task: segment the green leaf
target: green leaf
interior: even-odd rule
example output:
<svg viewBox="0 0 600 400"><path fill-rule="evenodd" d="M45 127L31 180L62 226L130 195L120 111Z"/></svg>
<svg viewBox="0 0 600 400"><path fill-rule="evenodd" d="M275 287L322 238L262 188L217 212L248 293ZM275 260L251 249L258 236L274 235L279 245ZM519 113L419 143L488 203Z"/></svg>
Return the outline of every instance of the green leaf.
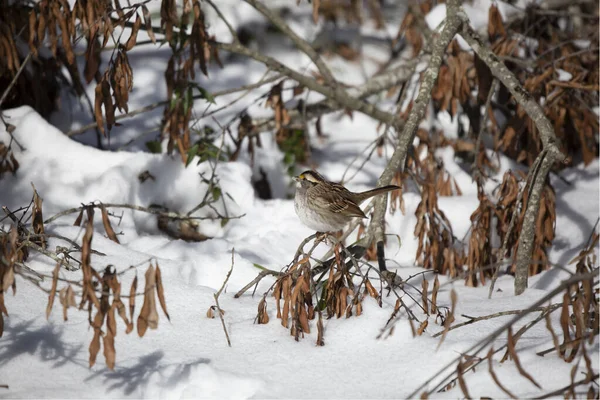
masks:
<svg viewBox="0 0 600 400"><path fill-rule="evenodd" d="M222 194L222 192L220 188L216 186L212 189L213 202L214 200L215 202L219 200Z"/></svg>
<svg viewBox="0 0 600 400"><path fill-rule="evenodd" d="M261 270L266 270L266 268L259 264L255 263L253 263L253 266Z"/></svg>
<svg viewBox="0 0 600 400"><path fill-rule="evenodd" d="M159 141L149 141L145 143L145 144L150 153L158 154L162 153L162 149L161 142Z"/></svg>
<svg viewBox="0 0 600 400"><path fill-rule="evenodd" d="M223 218L221 221L221 227L223 227L231 220L228 218Z"/></svg>
<svg viewBox="0 0 600 400"><path fill-rule="evenodd" d="M322 287L321 296L317 303L316 309L317 311L321 311L325 310L327 305L326 302L326 294L327 290L326 285L327 280L325 280Z"/></svg>
<svg viewBox="0 0 600 400"><path fill-rule="evenodd" d="M187 151L187 159L185 167L186 167L190 164L193 159L197 154L199 147L199 145L197 144L193 146Z"/></svg>
<svg viewBox="0 0 600 400"><path fill-rule="evenodd" d="M183 99L183 106L184 110L186 113L193 104L193 91L192 87L188 87L185 91Z"/></svg>
<svg viewBox="0 0 600 400"><path fill-rule="evenodd" d="M214 96L203 87L195 83L191 83L199 92L201 96L201 98L203 98L208 102L212 104L216 104L216 102Z"/></svg>

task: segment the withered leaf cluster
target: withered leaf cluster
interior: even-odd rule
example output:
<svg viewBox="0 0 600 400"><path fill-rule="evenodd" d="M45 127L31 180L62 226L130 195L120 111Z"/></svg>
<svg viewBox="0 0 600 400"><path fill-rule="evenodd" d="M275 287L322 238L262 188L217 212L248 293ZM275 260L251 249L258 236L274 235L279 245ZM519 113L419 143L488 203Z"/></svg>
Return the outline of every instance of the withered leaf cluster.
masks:
<svg viewBox="0 0 600 400"><path fill-rule="evenodd" d="M180 24L187 27L189 17L193 17L191 34L187 36L183 31L176 35L173 32L173 26L178 23L176 2L172 0L163 0L161 4L161 26L166 29L166 38L172 49L172 54L168 62L165 77L167 88L167 97L170 103L165 106L163 114L161 133L163 138L168 138L167 150L169 154L176 148L179 152L183 162L187 164L188 160L188 151L192 145L190 137L190 121L194 100L193 89L199 89L202 93L203 89L193 82L195 78L195 66L197 62L204 76L208 77L208 64L212 60L222 67L217 47L210 45L210 41L215 39L208 34L204 15L199 0L185 0Z"/></svg>
<svg viewBox="0 0 600 400"><path fill-rule="evenodd" d="M395 41L399 41L403 37L412 48L412 55L416 56L421 52L424 43L421 24L422 20L420 17L428 14L432 7L432 2L428 1L424 1L410 6L410 12L406 13L398 31L396 36Z"/></svg>
<svg viewBox="0 0 600 400"><path fill-rule="evenodd" d="M305 334L310 332L309 320L315 319L315 309L312 301L311 284L311 269L309 259L305 258L292 265L287 273L277 280L273 290L273 296L275 297L277 310L277 318L281 319L282 326L288 328L291 320L290 334L297 340ZM280 305L283 300L283 307ZM259 316L261 310L259 306Z"/></svg>
<svg viewBox="0 0 600 400"><path fill-rule="evenodd" d="M144 336L148 328L157 330L159 318L156 298L167 319L171 319L167 311L161 273L158 263L149 266L145 274L145 285L142 293L144 300L135 325L134 319L137 291L137 275L132 281L128 295L122 295L122 285L117 272L114 266L108 265L101 274L91 265L94 207L88 206L83 208L74 225L81 225L84 211L87 216L81 251L81 262L82 280L75 285L82 288L80 301L78 306L72 281L66 281L66 285L59 290L58 285L64 280L59 277L61 264L57 264L52 276L52 284L49 294L46 316L50 316L57 293L63 309L63 317L66 322L68 317L67 310L71 307L76 307L80 310L87 310L89 323L93 330L94 334L89 346L89 363L90 367L96 363L97 355L102 347L106 364L110 369L114 368L116 359L115 340L117 333L117 314L125 324L125 333L129 334L137 326L137 332L140 337ZM104 226L109 237L114 236L105 208L101 207ZM128 298L129 308L129 316L123 298Z"/></svg>
<svg viewBox="0 0 600 400"><path fill-rule="evenodd" d="M496 231L502 242L507 241L507 257L512 257L513 261L510 272L514 272L518 244L519 234L522 229L525 212L529 194L529 186L524 187L521 201L519 201L519 181L516 174L508 170L503 177L503 181L499 189L499 198L496 205L496 214L498 218L496 226ZM555 235L556 215L555 192L551 185L547 182L542 193L538 215L536 220L534 245L532 261L529 274L534 275L549 267L546 249L552 242ZM515 212L517 212L514 228L510 231L510 222ZM521 172L521 179L525 178Z"/></svg>
<svg viewBox="0 0 600 400"><path fill-rule="evenodd" d="M448 111L453 118L457 114L461 105L464 107L471 99L471 92L475 84L475 70L473 67L473 55L461 49L457 41L453 40L447 50L446 57L443 64L440 68L438 78L432 92L432 100L438 111Z"/></svg>
<svg viewBox="0 0 600 400"><path fill-rule="evenodd" d="M374 297L381 306L381 295L367 277L356 287L342 255L340 247L336 247L334 261L323 275L328 277L323 282L319 279L316 284L313 279L310 261L308 256L294 262L289 266L285 273L280 276L273 286L273 296L276 302L277 317L285 328L290 328L290 333L297 341L307 333L311 333L310 321L318 317L317 326L317 339L316 344L320 346L324 345L324 331L322 319L324 313L326 318L348 318L353 315L359 316L363 313L362 303L366 296ZM257 322L261 324L269 323L266 298L266 293L258 306Z"/></svg>
<svg viewBox="0 0 600 400"><path fill-rule="evenodd" d="M424 149L427 153L423 159L416 156L409 159L408 168L412 169L417 182L421 187L421 200L415 211L417 222L413 235L418 238L418 246L416 256L417 262L427 269L432 269L437 273L445 274L455 277L461 273L464 262L463 250L456 242L453 234L451 225L445 214L438 206L438 195L461 195L460 189L452 177L446 172L441 163L436 160L433 154L435 146L432 142L427 140L425 135L419 134L422 141L415 150L413 154L420 154Z"/></svg>
<svg viewBox="0 0 600 400"><path fill-rule="evenodd" d="M27 68L23 68L17 78L17 75L24 63L26 54L17 45L21 37L27 41L35 32L27 29L30 19L31 4L20 1L5 1L0 1L0 88L4 91L14 80L14 85L11 91L7 93L2 105L3 108L12 108L24 105L29 105L38 111L42 116L47 118L56 107L56 102L60 91L59 83L61 79L60 60L49 58L40 58L32 57L29 61Z"/></svg>
<svg viewBox="0 0 600 400"><path fill-rule="evenodd" d="M293 121L284 99L284 86L285 78L272 86L266 97L264 106L273 110L275 141L279 148L284 154L284 164L291 166L301 163L308 163L310 159L310 150L306 123ZM250 156L251 166L254 162L256 149L262 147L261 136L256 134L257 127L252 118L247 112L240 113L237 134L237 138L231 135L234 142L234 148L230 157L232 161L237 159L242 149L242 145L247 141L247 150ZM297 85L292 90L292 97L300 96L305 88L301 85ZM320 120L316 119L317 135L322 136L320 128Z"/></svg>
<svg viewBox="0 0 600 400"><path fill-rule="evenodd" d="M579 353L584 359L586 366L586 379L588 383L592 381L593 372L589 353L593 352L591 346L599 333L600 310L599 306L598 289L594 287L594 277L592 273L598 266L598 260L595 252L598 247L600 236L597 231L594 231L587 245L569 264L576 264L576 273L583 275L587 274L590 276L577 284L570 285L565 290L561 310L560 323L563 339L560 344L549 317L546 318L546 326L552 335L555 348L559 356L568 363L573 362Z"/></svg>
<svg viewBox="0 0 600 400"><path fill-rule="evenodd" d="M562 31L554 28L561 13L554 16L542 15L536 7L530 7L523 20L517 20L505 28L497 10L494 6L490 11L490 39L494 52L501 57L515 58L516 62L507 61L507 65L520 78L525 90L534 96L535 100L543 106L545 114L550 120L566 154L572 157L581 155L586 165L598 156L598 119L591 107L598 105L599 75L597 66L599 61L598 42L598 19L590 19L579 32ZM503 105L508 106L511 112L508 121L505 125L499 125L492 116L491 120L493 129L497 131L496 140L496 147L518 161L531 165L541 147L541 140L534 124L526 115L522 107L512 103L506 89L502 87L498 96ZM531 55L528 46L520 37L512 32L526 31L529 36L537 40L537 46ZM590 38L588 50L576 47L574 38ZM595 6L597 15L599 9Z"/></svg>
<svg viewBox="0 0 600 400"><path fill-rule="evenodd" d="M496 207L485 193L481 184L478 184L478 193L479 205L475 211L471 214L471 235L469 239L467 256L466 261L467 272L466 281L467 286L477 286L478 280L484 286L486 277L490 275L492 269L483 267L492 266L496 261L496 252L493 247L492 236L492 229L495 219L499 214Z"/></svg>
<svg viewBox="0 0 600 400"><path fill-rule="evenodd" d="M494 52L518 78L527 92L543 107L545 115L549 118L560 141L563 151L571 157L581 156L586 165L598 156L598 119L592 108L598 106L599 74L597 66L599 58L598 45L598 20L581 28L579 32L556 29L561 13L547 15L535 5L530 5L523 17L506 26L496 6L492 5L489 10L488 39ZM432 99L436 111L448 111L452 117L465 114L470 122L469 136L474 139L478 134L482 123L480 108L485 105L494 78L488 67L476 56L458 46L454 40L449 47L432 93ZM502 84L485 113L489 118L489 132L493 135L495 149L519 162L531 165L542 148L541 138L534 123ZM575 39L590 40L587 49L578 47ZM414 17L410 12L404 20L407 25ZM421 43L413 39L414 45L419 47ZM535 40L535 46L531 46L530 40Z"/></svg>
<svg viewBox="0 0 600 400"><path fill-rule="evenodd" d="M273 109L275 122L275 137L277 145L286 155L293 155L293 163L306 163L309 159L310 152L309 145L307 138L307 126L297 127L290 126L290 117L285 105L283 98L283 85L284 81L282 81L272 87L266 101L265 106ZM304 89L302 86L296 86L293 91L293 97L298 96L303 93Z"/></svg>

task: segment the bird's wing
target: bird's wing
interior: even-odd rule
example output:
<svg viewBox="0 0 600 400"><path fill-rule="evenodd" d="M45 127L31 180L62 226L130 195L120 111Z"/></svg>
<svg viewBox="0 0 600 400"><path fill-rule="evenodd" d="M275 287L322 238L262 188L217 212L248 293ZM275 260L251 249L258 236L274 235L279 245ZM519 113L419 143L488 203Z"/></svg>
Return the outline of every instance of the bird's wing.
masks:
<svg viewBox="0 0 600 400"><path fill-rule="evenodd" d="M320 208L324 208L334 213L340 213L344 212L347 216L366 218L366 216L359 206L354 203L344 191L337 188L321 193L321 196L316 197L315 201L317 206Z"/></svg>

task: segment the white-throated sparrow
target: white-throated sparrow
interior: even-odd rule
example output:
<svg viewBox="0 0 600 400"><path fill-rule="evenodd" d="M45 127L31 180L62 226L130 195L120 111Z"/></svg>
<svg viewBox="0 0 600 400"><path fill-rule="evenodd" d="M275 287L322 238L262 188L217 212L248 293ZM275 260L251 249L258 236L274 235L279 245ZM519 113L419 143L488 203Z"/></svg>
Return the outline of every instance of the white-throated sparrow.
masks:
<svg viewBox="0 0 600 400"><path fill-rule="evenodd" d="M361 203L370 198L399 188L398 186L390 185L358 193L351 192L342 185L325 180L322 176L314 171L306 171L294 178L296 182L296 190L294 202L296 212L302 223L318 232L334 232L342 229L354 217L366 218L366 214L359 207Z"/></svg>

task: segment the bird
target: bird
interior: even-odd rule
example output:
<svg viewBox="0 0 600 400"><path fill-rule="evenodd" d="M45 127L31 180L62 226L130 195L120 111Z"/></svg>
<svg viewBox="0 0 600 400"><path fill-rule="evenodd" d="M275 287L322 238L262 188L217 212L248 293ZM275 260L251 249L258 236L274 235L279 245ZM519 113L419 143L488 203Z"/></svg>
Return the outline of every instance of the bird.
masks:
<svg viewBox="0 0 600 400"><path fill-rule="evenodd" d="M296 183L296 190L294 200L295 212L303 224L319 233L336 232L340 230L355 217L366 218L366 216L359 206L366 200L374 196L386 193L401 188L394 185L389 185L358 193L352 192L340 184L328 181L316 171L308 170L293 178Z"/></svg>

